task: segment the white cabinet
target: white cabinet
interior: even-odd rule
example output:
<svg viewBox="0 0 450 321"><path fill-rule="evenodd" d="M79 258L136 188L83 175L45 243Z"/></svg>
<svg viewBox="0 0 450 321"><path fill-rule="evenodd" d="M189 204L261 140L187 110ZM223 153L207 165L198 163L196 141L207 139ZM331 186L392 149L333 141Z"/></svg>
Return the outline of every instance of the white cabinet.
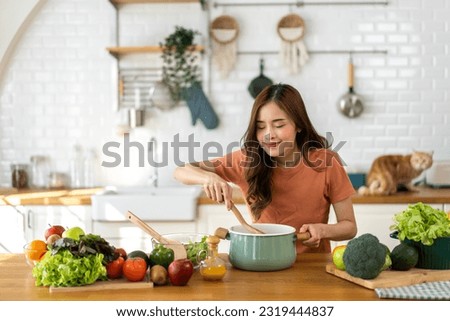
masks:
<svg viewBox="0 0 450 321"><path fill-rule="evenodd" d="M23 247L26 242L25 234L26 218L25 212L16 210L16 208L12 206L0 206L0 253L22 253Z"/></svg>
<svg viewBox="0 0 450 321"><path fill-rule="evenodd" d="M151 240L151 236L147 234L137 226L130 222L116 222L94 221L92 223L92 233L100 235L112 245L116 247L122 247L128 252L135 250L141 250L148 252L152 249ZM196 233L197 231L196 221L181 221L159 222L145 222L160 234L177 233Z"/></svg>
<svg viewBox="0 0 450 321"><path fill-rule="evenodd" d="M450 204L444 204L444 211L448 213L450 216Z"/></svg>
<svg viewBox="0 0 450 321"><path fill-rule="evenodd" d="M90 229L90 206L0 206L0 252L5 252L22 253L24 244L32 240L37 239L44 240L44 231L48 228L49 224L54 225L61 225L65 227L79 226L89 233Z"/></svg>
<svg viewBox="0 0 450 321"><path fill-rule="evenodd" d="M213 234L218 227L222 227L228 229L233 226L240 224L236 217L234 216L232 212L226 209L225 205L214 205L200 205L198 209L198 215L197 228L200 233ZM253 221L248 213L247 208L245 204L236 204L236 206L242 214L244 218L249 224ZM219 252L228 252L229 246L229 241L225 240L221 240L219 244Z"/></svg>
<svg viewBox="0 0 450 321"><path fill-rule="evenodd" d="M353 204L358 230L357 237L365 233L370 233L378 237L380 241L391 249L399 244L399 240L389 237L392 232L389 227L394 224L393 218L395 214L401 212L407 208L409 204ZM227 211L224 205L200 205L197 226L198 231L213 234L217 227L229 228L234 225L238 225L239 223L232 213ZM247 211L246 205L237 205L247 222L251 223L251 218ZM223 252L227 252L229 246L228 241L222 240L219 246L219 251ZM450 211L450 204L428 204L433 207ZM329 223L336 223L336 218L333 209L331 207ZM345 244L349 241L343 241L335 242L331 241L331 249L340 244Z"/></svg>
<svg viewBox="0 0 450 321"><path fill-rule="evenodd" d="M378 237L381 243L386 244L392 251L392 248L399 244L399 241L390 237L390 233L394 232L390 230L390 226L394 224L393 219L394 215L401 212L407 208L409 204L353 204L358 230L357 236L367 233L370 233ZM330 216L330 223L336 222L334 211L331 211ZM345 244L349 241L342 241L340 242L332 242L331 247L333 248L339 244ZM443 209L444 204L428 204L435 208Z"/></svg>
<svg viewBox="0 0 450 321"><path fill-rule="evenodd" d="M26 220L27 222L25 232L27 241L35 239L44 239L44 231L51 225L61 225L66 228L77 226L81 227L86 233L90 232L91 226L90 228L91 206L37 206L29 206L23 207L26 212Z"/></svg>

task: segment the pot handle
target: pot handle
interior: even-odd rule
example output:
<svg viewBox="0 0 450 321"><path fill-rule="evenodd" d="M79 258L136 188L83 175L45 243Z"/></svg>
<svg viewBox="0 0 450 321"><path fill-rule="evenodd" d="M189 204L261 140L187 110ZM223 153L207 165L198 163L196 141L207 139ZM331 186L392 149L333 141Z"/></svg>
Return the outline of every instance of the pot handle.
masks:
<svg viewBox="0 0 450 321"><path fill-rule="evenodd" d="M296 236L297 241L303 241L308 240L311 236L309 232L305 232L301 233L297 233Z"/></svg>
<svg viewBox="0 0 450 321"><path fill-rule="evenodd" d="M220 227L218 227L215 231L214 235L220 238L221 239L229 239L229 233L228 229Z"/></svg>

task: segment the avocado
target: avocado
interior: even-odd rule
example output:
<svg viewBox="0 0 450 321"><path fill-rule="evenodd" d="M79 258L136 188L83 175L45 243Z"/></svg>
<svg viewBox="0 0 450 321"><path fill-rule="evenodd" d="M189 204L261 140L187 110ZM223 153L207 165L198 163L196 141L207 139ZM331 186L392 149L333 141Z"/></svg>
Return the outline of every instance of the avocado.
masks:
<svg viewBox="0 0 450 321"><path fill-rule="evenodd" d="M419 255L417 248L411 245L405 243L401 243L392 249L390 256L391 256L392 263L391 267L393 270L406 271L414 267L418 263Z"/></svg>
<svg viewBox="0 0 450 321"><path fill-rule="evenodd" d="M143 258L146 262L148 268L150 265L150 259L149 257L144 251L140 250L135 250L131 252L129 252L127 257L130 258L139 257Z"/></svg>

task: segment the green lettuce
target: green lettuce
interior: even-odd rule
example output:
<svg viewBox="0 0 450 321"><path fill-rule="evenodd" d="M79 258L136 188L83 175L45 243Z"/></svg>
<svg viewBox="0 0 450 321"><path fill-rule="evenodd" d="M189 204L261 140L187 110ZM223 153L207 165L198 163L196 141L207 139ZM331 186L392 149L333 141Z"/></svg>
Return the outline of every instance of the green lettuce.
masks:
<svg viewBox="0 0 450 321"><path fill-rule="evenodd" d="M58 287L69 286L80 286L94 283L97 280L106 280L107 276L106 269L102 262L104 256L100 253L79 257L75 256L68 250L63 250L53 255L49 250L45 255L43 259L34 266L32 272L36 286L54 286Z"/></svg>
<svg viewBox="0 0 450 321"><path fill-rule="evenodd" d="M433 208L429 205L420 202L413 205L409 205L403 212L395 214L394 219L395 224L390 227L390 229L398 231L398 238L402 241L406 239L422 243L425 245L432 245L435 239L441 237L446 237L450 236L450 220L447 214L441 210Z"/></svg>

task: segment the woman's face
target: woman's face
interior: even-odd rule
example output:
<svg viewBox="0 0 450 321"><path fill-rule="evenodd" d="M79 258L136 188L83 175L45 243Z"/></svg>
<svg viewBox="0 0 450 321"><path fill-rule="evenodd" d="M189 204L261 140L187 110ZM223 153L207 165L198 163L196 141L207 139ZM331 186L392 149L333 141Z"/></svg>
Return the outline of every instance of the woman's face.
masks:
<svg viewBox="0 0 450 321"><path fill-rule="evenodd" d="M277 104L273 102L270 102L260 108L257 115L257 132L257 139L260 145L266 153L276 160L277 163L286 165L291 162L295 163L300 155L298 148L295 142L296 135L298 130L294 123L284 111L279 108Z"/></svg>

